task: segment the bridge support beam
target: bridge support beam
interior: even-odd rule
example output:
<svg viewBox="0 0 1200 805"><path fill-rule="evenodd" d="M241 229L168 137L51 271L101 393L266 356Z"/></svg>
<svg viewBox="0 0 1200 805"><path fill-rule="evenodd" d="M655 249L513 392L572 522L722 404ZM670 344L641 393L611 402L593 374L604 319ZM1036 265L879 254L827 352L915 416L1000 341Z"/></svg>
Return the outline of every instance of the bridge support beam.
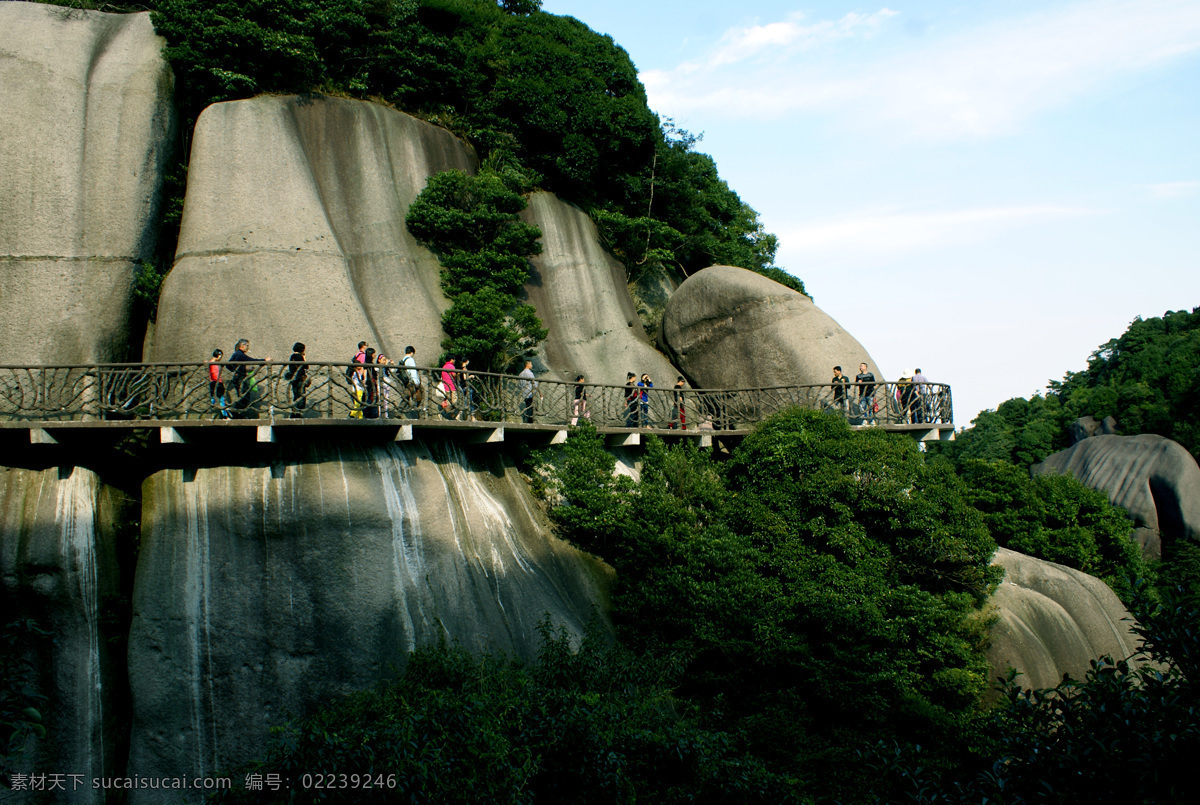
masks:
<svg viewBox="0 0 1200 805"><path fill-rule="evenodd" d="M256 438L258 443L273 443L277 441L276 437L275 430L272 426L256 426Z"/></svg>
<svg viewBox="0 0 1200 805"><path fill-rule="evenodd" d="M413 440L413 426L411 424L400 426L394 439L395 442L404 442Z"/></svg>
<svg viewBox="0 0 1200 805"><path fill-rule="evenodd" d="M606 438L606 443L608 447L627 447L640 446L642 442L640 433L635 432L631 433L627 433L609 434Z"/></svg>
<svg viewBox="0 0 1200 805"><path fill-rule="evenodd" d="M504 441L505 430L502 426L494 428L474 429L465 435L463 442L469 444L489 444L500 443Z"/></svg>
<svg viewBox="0 0 1200 805"><path fill-rule="evenodd" d="M59 443L58 440L45 429L41 428L29 428L29 436L30 444L53 445Z"/></svg>
<svg viewBox="0 0 1200 805"><path fill-rule="evenodd" d="M160 444L184 444L185 440L182 434L175 427L159 427Z"/></svg>

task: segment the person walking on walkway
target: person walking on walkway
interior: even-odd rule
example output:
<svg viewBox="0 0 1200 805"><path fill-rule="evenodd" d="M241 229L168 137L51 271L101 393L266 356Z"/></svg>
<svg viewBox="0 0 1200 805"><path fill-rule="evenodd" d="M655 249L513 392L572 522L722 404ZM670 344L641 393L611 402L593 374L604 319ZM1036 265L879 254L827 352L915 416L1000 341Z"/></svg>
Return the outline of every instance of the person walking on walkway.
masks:
<svg viewBox="0 0 1200 805"><path fill-rule="evenodd" d="M842 366L835 366L833 369L833 377L831 381L831 386L833 393L833 402L835 407L845 416L847 409L847 403L846 390L850 380L843 373Z"/></svg>
<svg viewBox="0 0 1200 805"><path fill-rule="evenodd" d="M630 371L627 375L625 394L626 411L625 409L625 426L628 428L637 428L638 411L640 392L636 384L636 375Z"/></svg>
<svg viewBox="0 0 1200 805"><path fill-rule="evenodd" d="M210 401L213 407L218 411L221 418L227 419L231 417L227 404L225 384L222 379L222 372L229 372L218 363L223 360L224 352L218 348L213 351L208 367L210 383Z"/></svg>
<svg viewBox="0 0 1200 805"><path fill-rule="evenodd" d="M650 427L650 422L649 411L650 407L649 398L649 389L653 388L653 384L650 377L647 373L643 373L641 379L637 385L640 389L640 408L641 412L640 423L640 427Z"/></svg>
<svg viewBox="0 0 1200 805"><path fill-rule="evenodd" d="M920 424L932 421L932 412L930 404L929 383L928 378L922 374L922 369L917 367L911 379L914 399L913 422Z"/></svg>
<svg viewBox="0 0 1200 805"><path fill-rule="evenodd" d="M534 423L534 395L538 387L532 368L532 361L526 359L524 369L519 373L518 396L522 402L522 417L524 423L529 424Z"/></svg>
<svg viewBox="0 0 1200 805"><path fill-rule="evenodd" d="M420 373L416 367L415 354L415 348L411 345L405 347L405 354L402 362L405 367L402 371L401 378L404 385L405 406L410 417L415 418L424 396Z"/></svg>
<svg viewBox="0 0 1200 805"><path fill-rule="evenodd" d="M868 365L864 362L859 364L859 373L855 378L855 382L858 389L860 414L864 423L875 424L875 399L876 379L874 374L868 370Z"/></svg>
<svg viewBox="0 0 1200 805"><path fill-rule="evenodd" d="M310 381L308 377L308 368L306 364L306 345L301 342L296 342L293 346L293 352L289 359L290 364L284 374L284 379L290 382L293 408L290 418L302 418L306 405L306 394Z"/></svg>
<svg viewBox="0 0 1200 805"><path fill-rule="evenodd" d="M683 430L687 430L684 395L685 381L683 376L678 376L672 392L673 415L668 425L668 429L673 429L678 425Z"/></svg>
<svg viewBox="0 0 1200 805"><path fill-rule="evenodd" d="M580 418L590 420L590 412L588 408L588 393L585 385L585 377L582 373L576 377L574 391L574 400L572 416L570 423L574 427Z"/></svg>
<svg viewBox="0 0 1200 805"><path fill-rule="evenodd" d="M443 410L443 415L449 419L458 419L456 408L458 401L457 388L455 376L457 367L454 358L448 357L441 369L440 381L437 387L442 398L439 404Z"/></svg>
<svg viewBox="0 0 1200 805"><path fill-rule="evenodd" d="M236 394L241 395L234 406L236 412L244 412L252 407L258 398L257 389L257 380L254 372L243 365L239 365L234 372L230 385ZM237 364L269 362L272 358L253 358L248 353L250 343L249 339L242 338L237 341L234 351L228 362ZM242 417L245 413L235 413L234 417Z"/></svg>

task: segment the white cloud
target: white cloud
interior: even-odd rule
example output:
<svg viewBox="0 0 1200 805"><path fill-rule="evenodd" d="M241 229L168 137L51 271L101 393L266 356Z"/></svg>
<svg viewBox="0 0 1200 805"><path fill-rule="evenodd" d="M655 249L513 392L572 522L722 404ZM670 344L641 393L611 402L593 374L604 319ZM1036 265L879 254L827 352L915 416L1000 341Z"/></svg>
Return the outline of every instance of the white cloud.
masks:
<svg viewBox="0 0 1200 805"><path fill-rule="evenodd" d="M715 109L729 115L774 119L794 112L848 112L857 123L899 125L900 132L932 139L994 135L1011 132L1033 113L1057 107L1130 74L1200 50L1200 4L1192 0L1091 0L1075 5L939 37L934 32L918 40L906 39L903 50L872 58L838 53L839 41L877 33L896 12L885 8L871 15L849 15L841 20L804 24L798 19L730 31L707 57L689 61L670 71L648 71L642 75L653 106L667 115L681 116L694 109ZM832 45L814 54L814 43ZM774 58L749 58L769 54Z"/></svg>
<svg viewBox="0 0 1200 805"><path fill-rule="evenodd" d="M1152 198L1157 199L1171 200L1187 198L1200 193L1200 181L1177 181L1173 182L1159 183L1147 185L1146 188Z"/></svg>
<svg viewBox="0 0 1200 805"><path fill-rule="evenodd" d="M837 21L820 21L810 25L803 24L804 15L800 13L793 14L786 21L733 29L726 33L712 55L704 63L711 67L718 67L738 62L753 57L762 57L769 54L786 54L807 50L825 44L857 36L867 37L878 31L888 18L895 16L898 12L885 8L872 14L849 13Z"/></svg>
<svg viewBox="0 0 1200 805"><path fill-rule="evenodd" d="M817 253L864 254L891 254L929 247L977 241L1009 228L1080 216L1102 214L1101 210L1050 205L1030 205L957 210L912 212L877 209L808 222L791 227L783 227L778 233L783 248L791 255L807 255Z"/></svg>

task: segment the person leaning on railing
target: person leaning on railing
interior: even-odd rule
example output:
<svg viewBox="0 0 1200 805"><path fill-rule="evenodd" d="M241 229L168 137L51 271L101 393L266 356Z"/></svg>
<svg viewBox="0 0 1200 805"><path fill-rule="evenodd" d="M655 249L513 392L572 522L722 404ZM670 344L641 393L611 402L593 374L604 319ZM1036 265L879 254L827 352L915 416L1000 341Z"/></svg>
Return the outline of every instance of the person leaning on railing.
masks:
<svg viewBox="0 0 1200 805"><path fill-rule="evenodd" d="M235 394L241 395L234 405L236 411L244 411L250 408L257 399L257 383L253 372L243 365L239 365L234 371L230 385ZM237 341L234 351L229 360L230 363L263 363L272 360L269 356L265 358L253 358L247 353L251 343L248 339L242 338Z"/></svg>
<svg viewBox="0 0 1200 805"><path fill-rule="evenodd" d="M859 374L854 378L859 392L859 403L862 419L870 424L875 424L875 401L876 379L873 373L869 371L867 364L864 362L859 365Z"/></svg>

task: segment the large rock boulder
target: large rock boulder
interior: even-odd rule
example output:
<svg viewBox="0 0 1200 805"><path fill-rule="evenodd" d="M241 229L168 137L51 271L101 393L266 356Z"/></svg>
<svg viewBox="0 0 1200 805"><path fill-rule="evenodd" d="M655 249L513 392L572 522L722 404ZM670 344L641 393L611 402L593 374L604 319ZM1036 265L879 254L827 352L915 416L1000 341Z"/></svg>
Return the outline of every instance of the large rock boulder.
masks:
<svg viewBox="0 0 1200 805"><path fill-rule="evenodd" d="M727 266L711 266L686 279L667 303L662 329L662 341L672 362L681 368L695 386L706 388L749 388L829 383L834 365L841 365L849 377L857 374L858 363L865 362L879 381L885 379L864 347L804 295L749 270Z"/></svg>
<svg viewBox="0 0 1200 805"><path fill-rule="evenodd" d="M173 145L172 76L160 54L164 41L154 33L148 14L121 15L6 1L0 7L0 363L80 363L126 359L130 348L129 321L134 277L140 261L154 257L163 170Z"/></svg>
<svg viewBox="0 0 1200 805"><path fill-rule="evenodd" d="M992 561L1005 569L1005 576L991 600L998 618L993 628L988 658L995 676L1004 676L1010 667L1022 673L1018 681L1027 688L1054 687L1066 674L1081 680L1089 669L1091 661L1107 655L1118 661L1131 657L1138 650L1138 638L1131 628L1131 617L1114 593L1099 579L1070 568L1000 548Z"/></svg>
<svg viewBox="0 0 1200 805"><path fill-rule="evenodd" d="M1106 492L1112 503L1127 510L1138 526L1160 533L1168 545L1174 539L1200 540L1200 468L1188 451L1176 442L1157 435L1143 434L1135 436L1098 435L1083 439L1068 449L1053 454L1031 469L1034 474L1070 473L1088 487Z"/></svg>
<svg viewBox="0 0 1200 805"><path fill-rule="evenodd" d="M51 771L84 775L87 787L74 790L69 800L82 802L103 801L90 787L90 779L121 774L127 719L120 611L121 582L117 525L126 519L127 504L123 496L101 483L93 472L79 467L36 470L0 468L0 626L19 619L31 619L47 636L26 635L15 645L1 648L16 655L8 658L36 669L35 691L49 699L47 704L36 703L44 717L47 738L30 740L18 760L19 771L47 773Z"/></svg>
<svg viewBox="0 0 1200 805"><path fill-rule="evenodd" d="M307 343L309 360L349 361L360 339L399 359L408 343L416 346L418 362L433 362L440 350L442 313L449 305L440 288L438 259L414 240L403 224L409 206L432 174L450 169L475 170L474 152L447 131L378 104L333 97L266 97L216 104L203 111L196 125L175 267L164 281L153 338L146 351L150 360L196 361L207 357L216 346L230 353L237 338L250 338L256 355L286 360L294 340Z"/></svg>
<svg viewBox="0 0 1200 805"><path fill-rule="evenodd" d="M594 222L581 210L546 192L533 193L522 217L527 222L537 225L542 231L543 252L532 259L533 270L525 291L549 333L544 345L546 366L556 379L571 380L583 373L591 383L624 384L627 372L649 373L657 385L672 385L679 371L650 344L629 293L625 268L601 245Z"/></svg>
<svg viewBox="0 0 1200 805"><path fill-rule="evenodd" d="M134 716L128 772L145 776L196 776L226 769L260 752L269 727L340 695L369 686L403 668L410 650L445 639L476 651L497 650L532 659L540 644L537 623L546 615L579 634L593 614L603 614L611 570L597 560L550 536L546 522L513 466L500 455L474 459L450 442L379 448L315 448L302 460L257 466L158 471L143 484L142 542L135 584L129 656Z"/></svg>

